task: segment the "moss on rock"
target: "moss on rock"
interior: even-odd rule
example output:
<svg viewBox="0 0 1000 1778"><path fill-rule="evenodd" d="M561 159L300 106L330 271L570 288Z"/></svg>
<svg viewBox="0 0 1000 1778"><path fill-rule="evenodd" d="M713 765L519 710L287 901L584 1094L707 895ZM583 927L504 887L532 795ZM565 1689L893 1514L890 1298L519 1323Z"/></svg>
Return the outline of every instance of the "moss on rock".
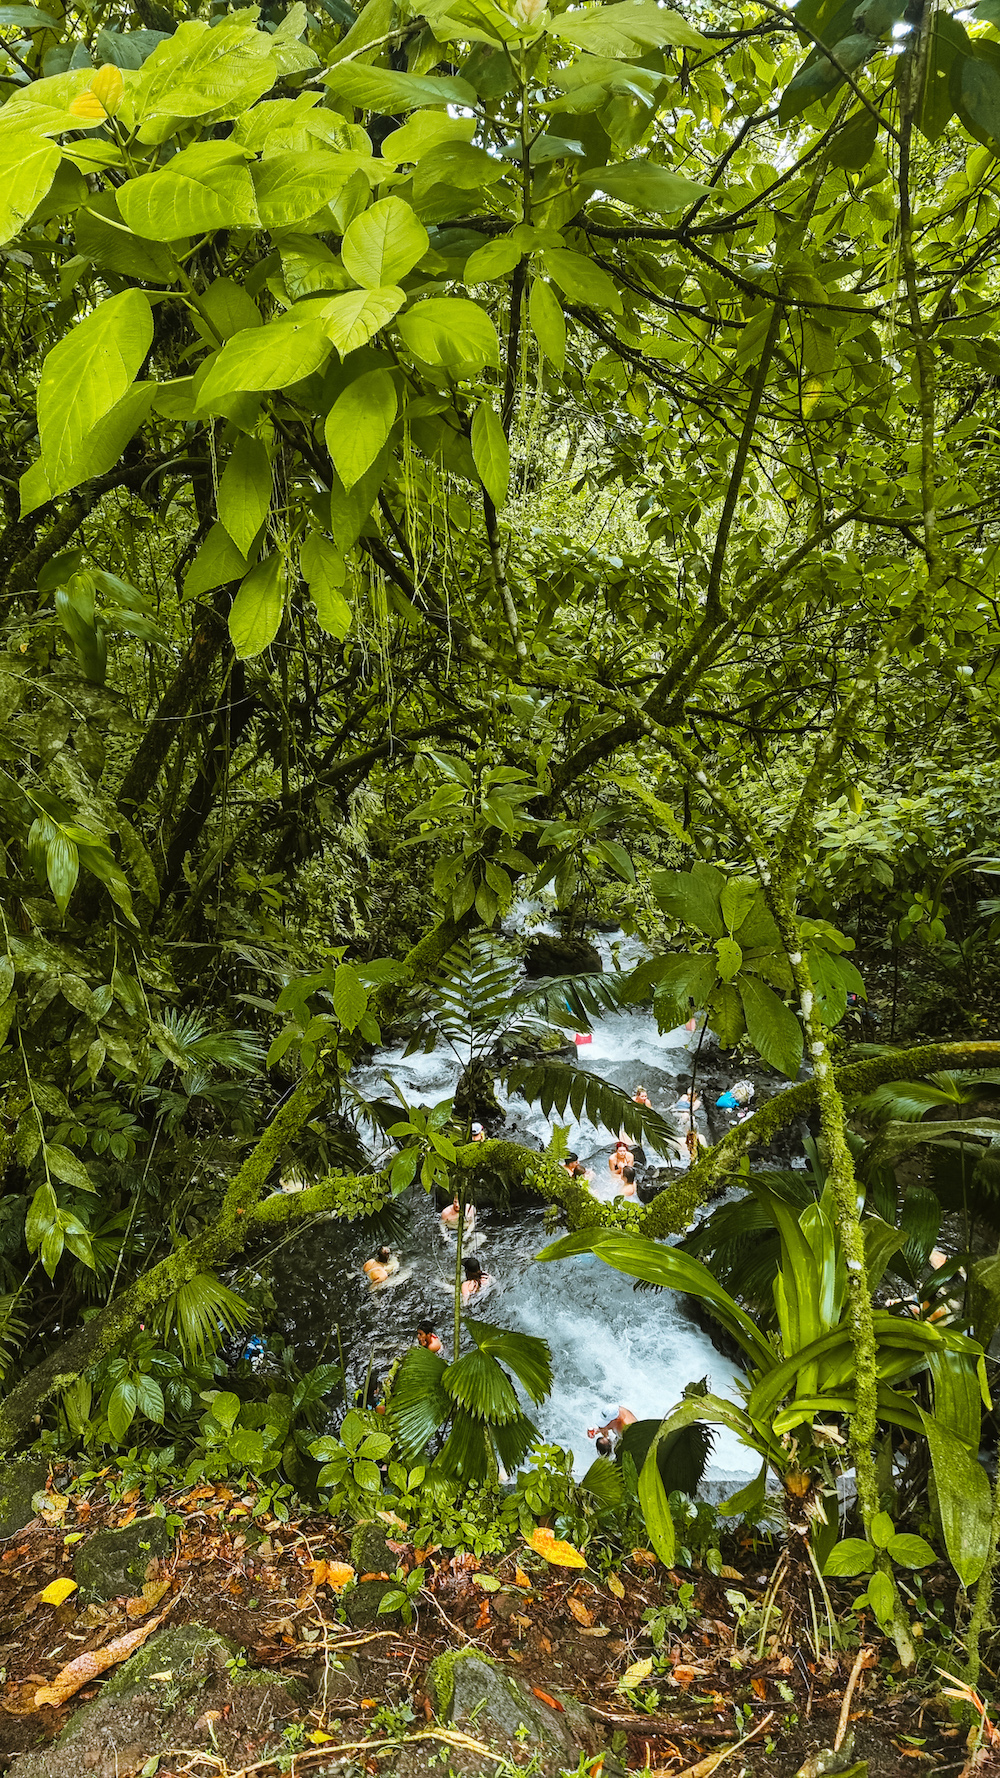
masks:
<svg viewBox="0 0 1000 1778"><path fill-rule="evenodd" d="M27 1525L34 1516L32 1501L34 1494L45 1487L49 1466L44 1459L18 1459L0 1465L0 1539L6 1539Z"/></svg>
<svg viewBox="0 0 1000 1778"><path fill-rule="evenodd" d="M95 1533L81 1548L74 1559L73 1570L83 1601L97 1603L116 1597L124 1592L133 1593L141 1590L151 1559L169 1554L172 1548L173 1536L163 1518L146 1516L124 1527L103 1529Z"/></svg>

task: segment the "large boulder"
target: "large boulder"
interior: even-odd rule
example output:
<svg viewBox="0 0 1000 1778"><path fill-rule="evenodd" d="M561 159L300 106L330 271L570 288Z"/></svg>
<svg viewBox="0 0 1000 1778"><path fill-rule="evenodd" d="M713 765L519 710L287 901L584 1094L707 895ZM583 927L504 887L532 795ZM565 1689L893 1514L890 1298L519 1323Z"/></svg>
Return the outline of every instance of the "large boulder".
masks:
<svg viewBox="0 0 1000 1778"><path fill-rule="evenodd" d="M81 1595L81 1602L102 1602L126 1593L133 1594L141 1591L151 1560L170 1554L173 1544L173 1535L164 1519L157 1517L143 1517L124 1527L103 1529L94 1533L75 1555L73 1570Z"/></svg>
<svg viewBox="0 0 1000 1778"><path fill-rule="evenodd" d="M32 1499L35 1493L45 1488L49 1466L45 1459L16 1459L0 1465L0 1539L6 1539L25 1527L35 1515Z"/></svg>
<svg viewBox="0 0 1000 1778"><path fill-rule="evenodd" d="M603 964L599 951L584 937L572 938L540 933L532 939L524 958L525 973L532 979L554 976L579 975L603 972Z"/></svg>
<svg viewBox="0 0 1000 1778"><path fill-rule="evenodd" d="M257 1736L270 1723L286 1723L305 1694L301 1682L237 1666L241 1651L209 1628L193 1623L165 1628L153 1637L106 1682L100 1696L74 1713L59 1738L47 1749L22 1755L17 1762L18 1778L134 1778L146 1769L153 1769L155 1758L181 1747L210 1749L216 1764L237 1750L251 1730Z"/></svg>
<svg viewBox="0 0 1000 1778"><path fill-rule="evenodd" d="M473 1723L477 1739L499 1738L502 1743L525 1742L540 1755L544 1772L561 1772L566 1765L575 1771L581 1753L596 1754L604 1740L585 1707L565 1692L551 1693L556 1707L543 1701L522 1679L503 1671L477 1649L467 1648L439 1655L429 1666L426 1678L427 1696L439 1720L445 1724Z"/></svg>

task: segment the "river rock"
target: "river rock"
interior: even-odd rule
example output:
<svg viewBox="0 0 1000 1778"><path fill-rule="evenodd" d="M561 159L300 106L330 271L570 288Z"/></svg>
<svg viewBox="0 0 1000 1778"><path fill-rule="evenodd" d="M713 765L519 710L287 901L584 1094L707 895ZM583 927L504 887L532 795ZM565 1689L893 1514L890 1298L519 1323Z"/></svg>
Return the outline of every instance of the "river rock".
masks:
<svg viewBox="0 0 1000 1778"><path fill-rule="evenodd" d="M359 1582L348 1588L343 1595L343 1608L349 1624L356 1629L378 1625L387 1628L400 1622L398 1612L380 1613L379 1608L383 1599L390 1593L398 1591L399 1587L397 1581L375 1579Z"/></svg>
<svg viewBox="0 0 1000 1778"><path fill-rule="evenodd" d="M195 1623L162 1629L106 1682L99 1697L75 1712L59 1737L50 1747L18 1757L18 1778L130 1778L176 1747L210 1746L216 1764L225 1757L252 1722L257 1734L271 1722L285 1723L306 1695L302 1682L253 1669L235 1669L231 1664L241 1652L213 1630Z"/></svg>
<svg viewBox="0 0 1000 1778"><path fill-rule="evenodd" d="M157 1517L143 1517L124 1527L103 1529L96 1532L77 1553L73 1566L74 1576L81 1591L81 1602L100 1603L125 1593L134 1594L141 1590L150 1562L155 1558L167 1555L172 1550L173 1536L164 1519Z"/></svg>
<svg viewBox="0 0 1000 1778"><path fill-rule="evenodd" d="M32 1500L35 1493L45 1488L48 1472L47 1460L16 1459L0 1465L0 1539L6 1539L25 1527L35 1515Z"/></svg>
<svg viewBox="0 0 1000 1778"><path fill-rule="evenodd" d="M523 1680L502 1670L476 1649L464 1649L441 1654L431 1663L426 1676L427 1695L440 1721L447 1723L473 1720L477 1738L486 1739L495 1734L508 1742L515 1739L522 1728L527 1730L527 1744L541 1756L543 1772L560 1773L565 1765L576 1769L581 1752L596 1753L604 1739L584 1706L566 1692L551 1693L560 1709L541 1701Z"/></svg>
<svg viewBox="0 0 1000 1778"><path fill-rule="evenodd" d="M398 1565L397 1556L390 1547L385 1526L379 1520L366 1520L359 1523L351 1538L351 1562L358 1575L393 1575Z"/></svg>
<svg viewBox="0 0 1000 1778"><path fill-rule="evenodd" d="M532 939L524 958L525 971L530 980L550 976L578 975L603 972L603 963L599 952L593 944L583 937L571 938L547 934L540 934Z"/></svg>

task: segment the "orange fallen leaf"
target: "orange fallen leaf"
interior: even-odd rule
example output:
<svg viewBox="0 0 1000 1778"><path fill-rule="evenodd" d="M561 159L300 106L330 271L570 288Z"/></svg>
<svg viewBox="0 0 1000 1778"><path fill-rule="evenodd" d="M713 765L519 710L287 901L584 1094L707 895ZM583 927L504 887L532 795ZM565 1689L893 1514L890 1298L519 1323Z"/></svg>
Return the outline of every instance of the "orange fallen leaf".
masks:
<svg viewBox="0 0 1000 1778"><path fill-rule="evenodd" d="M564 1712L565 1706L551 1695L538 1687L533 1686L531 1689L534 1695L547 1705L557 1711Z"/></svg>
<svg viewBox="0 0 1000 1778"><path fill-rule="evenodd" d="M590 1626L594 1623L593 1615L579 1599L570 1596L567 1600L568 1607L575 1620L582 1625Z"/></svg>
<svg viewBox="0 0 1000 1778"><path fill-rule="evenodd" d="M143 1644L164 1619L171 1608L172 1602L165 1609L147 1623L98 1649L80 1656L63 1668L51 1684L40 1687L35 1693L34 1702L36 1709L47 1705L59 1706L91 1680L125 1659Z"/></svg>
<svg viewBox="0 0 1000 1778"><path fill-rule="evenodd" d="M636 1563L646 1565L655 1566L657 1559L653 1552L645 1549L634 1549L631 1553L631 1560Z"/></svg>
<svg viewBox="0 0 1000 1778"><path fill-rule="evenodd" d="M759 1677L754 1677L751 1681L752 1688L758 1698L762 1700L766 1699L767 1695L767 1684L765 1680Z"/></svg>
<svg viewBox="0 0 1000 1778"><path fill-rule="evenodd" d="M695 1669L689 1666L678 1665L673 1668L671 1676L675 1683L682 1689L687 1689L694 1681L696 1677Z"/></svg>
<svg viewBox="0 0 1000 1778"><path fill-rule="evenodd" d="M332 1562L320 1559L310 1561L307 1565L313 1570L314 1586L318 1587L324 1585L329 1586L334 1592L341 1592L355 1577L355 1570L350 1564L341 1562Z"/></svg>
<svg viewBox="0 0 1000 1778"><path fill-rule="evenodd" d="M581 1552L565 1540L557 1540L550 1529L539 1527L525 1540L529 1547L551 1564L558 1566L583 1569L587 1567L587 1559Z"/></svg>
<svg viewBox="0 0 1000 1778"><path fill-rule="evenodd" d="M531 1582L529 1576L519 1567L515 1567L515 1583L518 1587L531 1590Z"/></svg>

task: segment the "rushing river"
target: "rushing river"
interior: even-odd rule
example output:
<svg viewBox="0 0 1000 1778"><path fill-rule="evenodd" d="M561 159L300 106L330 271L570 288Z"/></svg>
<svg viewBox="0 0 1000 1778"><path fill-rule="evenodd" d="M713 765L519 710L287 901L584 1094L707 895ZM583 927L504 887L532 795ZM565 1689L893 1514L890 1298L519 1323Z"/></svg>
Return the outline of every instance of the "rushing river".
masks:
<svg viewBox="0 0 1000 1778"><path fill-rule="evenodd" d="M480 1207L477 1252L495 1284L472 1308L478 1318L545 1337L551 1347L555 1379L552 1394L533 1414L543 1439L573 1450L575 1474L583 1474L594 1452L585 1431L627 1405L639 1418L660 1416L679 1399L685 1383L707 1376L714 1392L736 1398L736 1374L670 1292L634 1291L632 1281L588 1255L548 1265L534 1262L547 1240L541 1207L517 1205L506 1212ZM305 1361L336 1358L339 1325L352 1390L364 1382L370 1362L379 1376L411 1342L421 1319L434 1321L450 1356L455 1244L441 1229L434 1204L417 1185L398 1201L406 1229L398 1245L402 1270L390 1284L372 1293L359 1269L371 1251L371 1240L339 1222L325 1222L279 1252L275 1263L279 1321ZM644 1084L655 1109L668 1114L690 1069L697 1037L682 1028L662 1035L648 1010L606 1016L593 1025L593 1042L579 1049L580 1063L631 1093ZM391 1077L410 1103L428 1105L454 1094L460 1070L456 1058L443 1046L429 1055L383 1049L354 1078L365 1096L384 1097ZM613 1137L587 1122L570 1122L569 1144L595 1172L591 1190L605 1199L619 1188L607 1165ZM719 1429L708 1476L748 1476L752 1462L733 1434ZM552 1122L517 1098L508 1108L508 1126L517 1137L543 1147L552 1136ZM608 969L615 949L624 968L635 962L631 941L601 940ZM696 1118L703 1131L714 1138L729 1125L722 1112ZM650 1164L677 1161L646 1149Z"/></svg>

